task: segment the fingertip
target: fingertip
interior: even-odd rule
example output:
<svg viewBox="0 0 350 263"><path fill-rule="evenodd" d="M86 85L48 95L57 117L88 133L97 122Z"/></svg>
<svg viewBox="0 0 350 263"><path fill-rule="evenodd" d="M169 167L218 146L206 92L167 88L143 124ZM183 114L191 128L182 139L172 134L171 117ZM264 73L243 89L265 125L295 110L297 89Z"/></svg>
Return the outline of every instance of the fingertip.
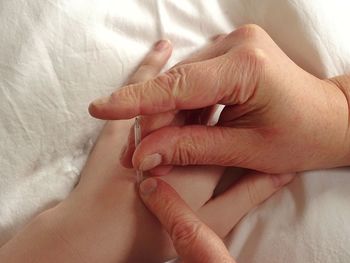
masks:
<svg viewBox="0 0 350 263"><path fill-rule="evenodd" d="M170 40L166 39L162 39L158 41L154 44L153 50L155 51L162 52L163 52L168 50L172 48L172 44Z"/></svg>
<svg viewBox="0 0 350 263"><path fill-rule="evenodd" d="M159 63L158 68L158 73L157 71L158 75L162 69L168 61L172 54L173 48L171 41L167 39L162 39L164 40L160 40L161 49L156 51L159 55L160 58L158 62ZM157 43L158 43L159 46L159 40Z"/></svg>
<svg viewBox="0 0 350 263"><path fill-rule="evenodd" d="M94 117L95 105L91 102L88 107L88 113L92 116Z"/></svg>
<svg viewBox="0 0 350 263"><path fill-rule="evenodd" d="M160 150L158 147L157 143L151 143L154 142L159 142L160 138L156 133L149 135L145 138L143 139L141 143L136 149L133 154L132 159L132 163L133 167L142 171L149 171L161 165L163 165L162 164L164 160Z"/></svg>
<svg viewBox="0 0 350 263"><path fill-rule="evenodd" d="M142 181L139 187L139 191L140 195L143 200L147 200L147 196L148 197L154 192L155 192L158 186L158 182L157 179L153 178L149 178L143 181Z"/></svg>
<svg viewBox="0 0 350 263"><path fill-rule="evenodd" d="M152 154L144 156L139 162L137 162L134 157L133 160L134 167L138 167L137 168L142 171L147 171L152 169L158 166L162 163L162 156L158 153L154 153Z"/></svg>
<svg viewBox="0 0 350 263"><path fill-rule="evenodd" d="M111 119L108 113L109 113L110 105L108 104L110 100L109 101L109 97L101 97L91 102L88 107L88 111L91 116L95 118L102 119Z"/></svg>
<svg viewBox="0 0 350 263"><path fill-rule="evenodd" d="M98 104L94 103L96 102L94 101L90 103L88 107L88 111L91 116L95 118L98 118L99 114L98 116L98 111L99 109Z"/></svg>
<svg viewBox="0 0 350 263"><path fill-rule="evenodd" d="M160 40L154 44L152 49L149 54L145 59L144 62L146 62L146 64L152 64L158 70L154 71L154 76L160 72L163 67L167 62L171 56L173 48L171 43L170 40L166 39L161 39L163 40Z"/></svg>
<svg viewBox="0 0 350 263"><path fill-rule="evenodd" d="M155 43L152 49L144 59L139 67L130 80L127 86L118 90L118 92L114 92L111 96L102 97L91 102L88 107L88 111L91 116L100 119L120 119L118 118L126 119L133 118L141 113L137 110L137 104L139 103L135 98L137 94L134 96L130 96L130 93L137 93L136 91L140 89L136 84L132 87L127 87L132 84L141 83L153 78L159 73L170 57L172 52L172 45L169 39L163 39ZM114 106L118 104L118 108Z"/></svg>

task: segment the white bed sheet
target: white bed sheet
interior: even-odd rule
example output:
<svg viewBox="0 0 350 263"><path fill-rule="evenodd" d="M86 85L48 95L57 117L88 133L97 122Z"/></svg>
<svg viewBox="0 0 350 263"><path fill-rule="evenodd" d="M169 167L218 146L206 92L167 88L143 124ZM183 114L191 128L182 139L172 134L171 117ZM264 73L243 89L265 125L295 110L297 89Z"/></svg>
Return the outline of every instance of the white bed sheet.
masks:
<svg viewBox="0 0 350 263"><path fill-rule="evenodd" d="M327 77L350 71L350 15L350 2L343 0L206 0L153 1L141 0L1 0L0 5L0 171L0 244L6 242L18 228L40 211L66 197L77 182L79 173L102 123L89 117L86 108L92 99L109 93L124 82L154 41L160 38L169 38L176 48L169 66L205 44L209 37L216 34L230 31L245 23L256 23L263 27L293 60L310 72L320 77ZM350 262L350 203L350 168L303 173L294 183L252 212L239 225L228 240L231 253L241 262L300 262Z"/></svg>

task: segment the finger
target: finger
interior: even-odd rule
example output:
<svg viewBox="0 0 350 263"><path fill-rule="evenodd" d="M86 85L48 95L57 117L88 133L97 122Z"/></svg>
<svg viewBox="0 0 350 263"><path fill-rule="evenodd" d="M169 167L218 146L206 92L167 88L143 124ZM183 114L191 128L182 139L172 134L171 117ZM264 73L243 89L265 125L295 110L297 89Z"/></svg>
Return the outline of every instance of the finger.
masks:
<svg viewBox="0 0 350 263"><path fill-rule="evenodd" d="M176 116L176 111L168 112L157 114L150 116L142 116L140 119L141 134L141 138L143 138L153 131L165 126L174 125L181 125L183 121L182 122L180 116ZM127 142L125 146L125 150L121 152L120 159L121 163L124 167L129 168L133 168L132 161L132 157L134 153L135 149L135 145L134 126L132 126L129 133Z"/></svg>
<svg viewBox="0 0 350 263"><path fill-rule="evenodd" d="M178 111L172 111L153 115L149 116L142 116L140 120L141 132L141 137L143 138L147 136L152 132L163 127L168 126L178 126L194 124L203 124L207 125L212 119L212 115L215 113L216 106L212 106L214 107L210 107L193 111L182 111L178 113ZM135 144L134 127L132 126L129 133L128 140L126 146L126 150L123 151L120 157L121 162L125 167L129 168L133 168L132 159L135 149ZM161 172L160 174L164 175L171 170L171 165L166 169L156 169L153 174L159 174L156 172Z"/></svg>
<svg viewBox="0 0 350 263"><path fill-rule="evenodd" d="M151 79L159 74L171 55L172 49L171 43L167 40L161 40L155 43L151 51L147 54L131 77L128 83L132 84L145 81ZM132 126L130 130L128 138L128 142L121 152L120 159L122 164L126 167L130 168L132 167L131 160L132 155L135 148L134 141L134 127Z"/></svg>
<svg viewBox="0 0 350 263"><path fill-rule="evenodd" d="M154 44L152 49L145 57L135 72L131 77L128 82L128 84L133 84L146 81L153 78L158 75L168 60L171 55L172 49L171 44L169 40L161 40Z"/></svg>
<svg viewBox="0 0 350 263"><path fill-rule="evenodd" d="M227 190L222 194L205 204L197 213L200 218L221 237L225 237L244 216L255 207L278 191L284 186L292 181L296 174L286 174L276 175L257 173L252 173L245 176Z"/></svg>
<svg viewBox="0 0 350 263"><path fill-rule="evenodd" d="M185 121L184 114L178 114L178 111L171 111L164 113L157 114L150 116L143 116L141 120L142 134L142 138L146 136L153 131L162 127L172 125L183 125ZM132 127L129 135L125 150L121 153L120 160L123 166L127 168L132 168L132 157L135 149L134 138L134 132ZM224 39L226 37L225 33L214 37L213 42L210 46L203 49L198 52L195 56L198 58L202 52L204 54L216 44ZM203 110L204 111L200 110L201 114L197 114L200 118L201 124L206 124L210 118L210 112L212 112L212 107L208 107ZM157 169L154 171L149 171L155 175L164 175L171 170L171 166L169 166L169 169ZM139 81L133 81L134 83ZM147 61L148 59L144 59Z"/></svg>
<svg viewBox="0 0 350 263"><path fill-rule="evenodd" d="M150 178L141 183L140 188L140 196L147 207L159 220L169 234L173 242L175 249L183 261L194 263L229 262L234 262L222 241L219 237L196 217L192 210L188 207L180 197L170 186L160 179L156 179Z"/></svg>
<svg viewBox="0 0 350 263"><path fill-rule="evenodd" d="M252 129L237 129L225 127L212 126L198 126L169 127L165 127L154 132L142 140L142 142L136 150L133 157L133 165L139 169L145 171L152 169L157 166L162 165L196 165L201 164L227 166L236 166L244 168L248 168L252 158L254 158L254 154L265 147L259 138Z"/></svg>
<svg viewBox="0 0 350 263"><path fill-rule="evenodd" d="M116 119L126 119L134 117L138 115L148 115L175 110L188 110L202 108L217 104L233 105L246 103L253 95L258 85L260 76L263 75L265 60L267 58L262 50L251 48L246 48L213 59L195 63L183 65L172 69L152 80L143 83L127 86L116 91L109 97L103 98L92 103L89 108L92 115L99 118Z"/></svg>
<svg viewBox="0 0 350 263"><path fill-rule="evenodd" d="M188 111L182 111L176 114L176 111L169 112L148 116L143 116L141 119L142 134L142 138L144 138L154 131L163 127L168 126L179 126L195 124L213 125L215 120L213 117L214 114L217 109L217 106L213 106L202 109L194 111L195 113ZM132 160L135 149L135 145L134 128L132 127L128 137L128 141L126 145L126 149L121 153L120 160L123 166L127 168L133 168ZM173 166L170 165L165 165L167 166L157 167L149 171L153 175L162 176L170 172Z"/></svg>
<svg viewBox="0 0 350 263"><path fill-rule="evenodd" d="M148 136L152 132L166 126L179 126L193 124L207 124L211 118L215 109L215 105L214 107L210 107L193 111L183 111L179 112L177 111L173 111L146 116L142 116L140 119L141 133L141 138ZM135 144L134 127L132 126L130 130L127 143L126 148L122 153L120 157L121 162L125 167L129 168L133 167L132 161L132 157L134 153L135 149ZM164 175L166 171L170 172L171 167L166 169L162 169L162 174Z"/></svg>
<svg viewBox="0 0 350 263"><path fill-rule="evenodd" d="M99 99L91 103L89 107L90 114L95 117L103 119L126 119L134 117L138 115L149 115L174 110L203 108L209 106L219 103L228 105L243 104L253 96L258 85L259 78L264 75L267 57L262 49L255 48L254 45L244 44L252 38L256 38L259 34L255 33L253 34L245 32L255 32L263 30L256 30L256 25L248 29L242 28L229 35L234 39L239 39L240 44L234 45L236 48L230 48L228 52L223 55L206 60L189 64L181 65L172 69L152 80L143 83L127 86L119 89L110 96Z"/></svg>

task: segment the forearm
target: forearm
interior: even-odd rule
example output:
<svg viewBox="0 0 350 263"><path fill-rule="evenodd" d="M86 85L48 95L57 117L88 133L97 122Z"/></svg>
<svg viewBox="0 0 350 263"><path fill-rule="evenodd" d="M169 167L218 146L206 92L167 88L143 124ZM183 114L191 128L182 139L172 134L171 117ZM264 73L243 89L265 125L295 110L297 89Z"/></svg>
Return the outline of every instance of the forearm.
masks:
<svg viewBox="0 0 350 263"><path fill-rule="evenodd" d="M31 263L46 262L56 263L55 262L77 263L82 262L78 255L74 253L74 251L70 250L69 245L61 237L57 235L57 231L55 229L55 223L51 220L48 211L36 217L23 229L7 243L2 247L0 249L0 262L22 263L25 262Z"/></svg>

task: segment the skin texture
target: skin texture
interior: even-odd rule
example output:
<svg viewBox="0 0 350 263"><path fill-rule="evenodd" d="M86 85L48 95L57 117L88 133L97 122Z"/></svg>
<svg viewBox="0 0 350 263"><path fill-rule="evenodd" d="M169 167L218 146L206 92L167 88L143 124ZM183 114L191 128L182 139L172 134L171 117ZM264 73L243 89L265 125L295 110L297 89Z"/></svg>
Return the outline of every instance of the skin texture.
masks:
<svg viewBox="0 0 350 263"><path fill-rule="evenodd" d="M233 202L240 205L234 208L236 212L243 208L243 212L252 200L259 199L269 192L269 184L271 187L271 180L270 182L262 175L258 173L253 177L255 182L251 187L258 187L261 195L255 197L256 191L252 189L248 190L249 198L243 193L247 193L246 182L240 181L224 194L215 199L210 201L208 205L197 214L185 203L174 189L169 184L158 178L153 178L147 179L141 183L139 190L141 198L147 207L160 221L171 238L174 246L182 262L201 263L222 262L233 263L235 262L219 237L220 233L212 231L218 227L212 224L210 229L200 218L213 212L210 209L218 203L227 204ZM290 180L290 175L278 176L278 180L273 183L278 186L282 181ZM215 212L218 217L224 215L220 209L228 209L224 205L220 207L216 207ZM237 223L237 218L231 218L226 215L224 220Z"/></svg>
<svg viewBox="0 0 350 263"><path fill-rule="evenodd" d="M82 172L80 182L68 198L55 207L37 216L11 240L0 249L0 262L67 262L111 263L120 262L162 262L176 255L171 239L156 217L145 207L139 197L135 177L135 171L122 167L118 160L121 151L126 140L133 121L108 121L103 129L94 147ZM197 222L202 221L201 225L206 225L203 239L211 227L210 236L216 247L228 255L219 237L224 238L242 217L252 209L292 180L293 174L277 175L254 173L249 173L221 194L213 198L213 193L223 172L223 168L212 166L204 167L178 167L162 178L162 182L172 194L168 198L176 197L180 210L173 210L179 213L184 204L182 198L186 203L186 209L190 209L196 214ZM131 79L132 82L144 81L157 75L171 54L171 47L169 43L162 49L156 47L149 53ZM176 240L181 237L182 230L179 234L172 234L177 251L183 253ZM159 199L159 211L166 208ZM192 253L202 253L203 246ZM170 200L163 203L169 205Z"/></svg>
<svg viewBox="0 0 350 263"><path fill-rule="evenodd" d="M172 239L174 246L180 257L184 262L199 263L208 263L212 262L233 263L235 262L230 255L221 239L209 228L199 220L194 213L171 187L161 180L157 179L148 179L141 184L140 189L140 194L142 199L146 205L157 217L169 234Z"/></svg>
<svg viewBox="0 0 350 263"><path fill-rule="evenodd" d="M147 133L135 152L131 142L128 147L133 152L122 156L124 166L133 166L143 170L149 170L157 166L205 164L241 167L268 173L282 173L350 165L349 112L349 76L342 76L327 80L322 80L306 72L289 59L264 30L255 25L246 25L229 34L211 47L174 67L160 76L149 81L124 87L116 91L110 96L97 100L90 105L90 114L98 118L107 119L127 119L139 115L147 115L148 123L159 122L159 114L167 114L176 118L183 113L201 116L202 112L217 104L226 105L216 126L203 125L200 121L180 126L159 125Z"/></svg>

